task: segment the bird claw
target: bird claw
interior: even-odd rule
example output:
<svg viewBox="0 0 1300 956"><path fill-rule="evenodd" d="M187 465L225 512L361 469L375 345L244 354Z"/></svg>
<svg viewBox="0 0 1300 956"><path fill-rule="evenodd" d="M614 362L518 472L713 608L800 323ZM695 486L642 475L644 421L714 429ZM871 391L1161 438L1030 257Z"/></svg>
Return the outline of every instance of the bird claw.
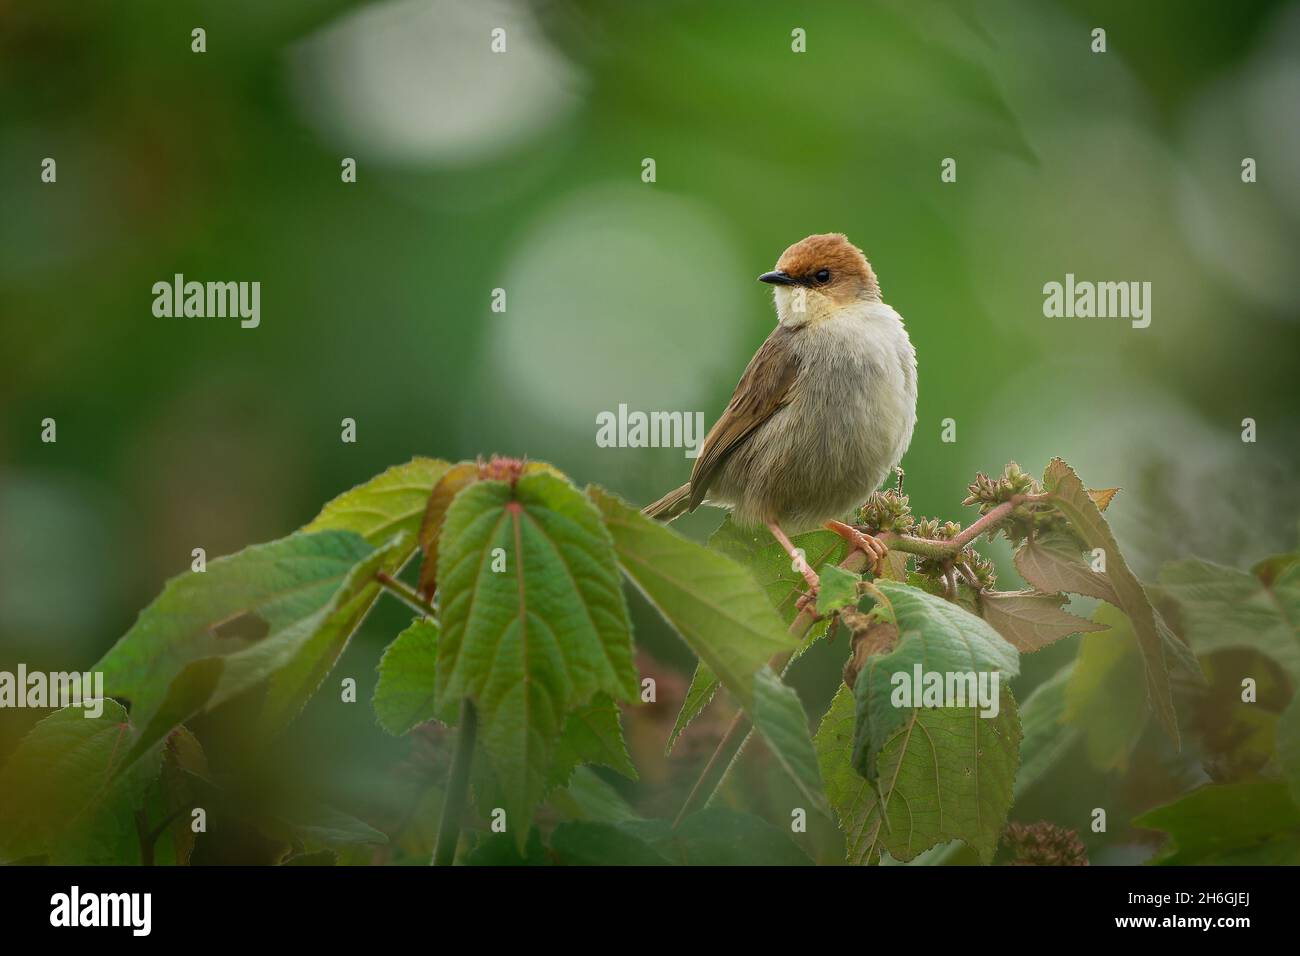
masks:
<svg viewBox="0 0 1300 956"><path fill-rule="evenodd" d="M856 550L860 550L870 559L872 572L877 577L881 576L884 566L883 562L888 553L888 547L876 537L857 528L836 521L828 522L826 527L842 537L852 545Z"/></svg>

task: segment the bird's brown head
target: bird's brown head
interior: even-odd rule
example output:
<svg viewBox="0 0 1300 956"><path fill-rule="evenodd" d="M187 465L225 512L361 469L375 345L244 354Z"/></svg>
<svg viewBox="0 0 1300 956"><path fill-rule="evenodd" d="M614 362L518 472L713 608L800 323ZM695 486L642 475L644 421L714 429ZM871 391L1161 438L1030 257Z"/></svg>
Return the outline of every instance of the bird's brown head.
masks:
<svg viewBox="0 0 1300 956"><path fill-rule="evenodd" d="M777 306L783 322L787 321L787 312L792 313L796 322L800 311L806 311L813 320L841 308L863 302L880 301L880 292L876 277L864 254L841 233L812 235L788 247L779 258L774 270L759 276L759 280L775 286Z"/></svg>

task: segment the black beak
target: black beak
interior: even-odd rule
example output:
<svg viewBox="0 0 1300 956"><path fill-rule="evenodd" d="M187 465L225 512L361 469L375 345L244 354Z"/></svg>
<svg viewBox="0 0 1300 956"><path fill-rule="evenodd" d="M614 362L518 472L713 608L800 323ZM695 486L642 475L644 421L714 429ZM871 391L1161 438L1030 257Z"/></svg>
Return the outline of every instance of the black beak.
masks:
<svg viewBox="0 0 1300 956"><path fill-rule="evenodd" d="M759 281L775 285L784 285L788 286L797 285L796 280L791 277L784 271L773 271L762 274L758 277Z"/></svg>

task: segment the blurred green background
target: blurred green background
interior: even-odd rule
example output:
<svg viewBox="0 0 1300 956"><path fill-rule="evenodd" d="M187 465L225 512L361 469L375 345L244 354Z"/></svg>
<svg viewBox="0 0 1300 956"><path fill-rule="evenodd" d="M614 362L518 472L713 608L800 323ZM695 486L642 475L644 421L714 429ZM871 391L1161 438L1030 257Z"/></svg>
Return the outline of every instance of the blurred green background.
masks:
<svg viewBox="0 0 1300 956"><path fill-rule="evenodd" d="M1300 3L1012 2L729 3L464 0L9 3L0 8L0 668L65 669L90 666L200 546L211 557L290 533L336 493L414 455L528 454L641 503L686 480L691 464L679 449L597 448L596 413L619 408L720 412L748 358L774 325L769 290L753 280L791 243L812 232L842 231L865 250L918 348L920 423L904 466L915 512L965 521L964 484L1014 458L1036 473L1053 454L1067 458L1091 486L1123 486L1110 517L1138 573L1149 577L1164 559L1194 554L1234 566L1294 546L1300 498L1296 247L1300 232ZM377 731L365 703L379 651L410 615L385 600L353 642L338 671L363 685L356 707L322 694L275 748L276 771L375 820L381 784L413 746ZM672 810L724 717L700 724L689 751L665 764L660 753L677 704L669 691L628 723L643 783L627 793L652 813ZM155 318L151 285L178 272L193 280L261 281L261 327L245 330L235 320ZM1044 318L1042 286L1069 273L1081 279L1152 282L1152 322ZM692 658L637 599L634 604L645 668L680 695ZM838 678L844 645L811 653L792 678L818 714ZM1057 807L1070 793L1116 780L1085 765L1039 803ZM1020 694L1074 653L1074 641L1027 661ZM38 715L0 712L0 758ZM678 526L703 538L721 516L701 512ZM1106 28L1108 52L1090 52L1092 28ZM43 418L57 419L57 444L40 442ZM1259 182L1241 182L1242 158L1257 160ZM190 52L192 28L207 30L207 53ZM358 160L357 183L341 182L342 158ZM357 443L340 442L342 418L357 420ZM57 183L40 182L43 158L57 160ZM1258 422L1258 442L1240 441L1245 417ZM489 50L494 27L506 29L506 53ZM793 28L806 30L807 53L791 52ZM946 157L957 160L957 182L939 181ZM939 439L947 417L957 420L957 442ZM507 311L490 310L496 287L507 290ZM642 182L642 159L655 159L656 182Z"/></svg>

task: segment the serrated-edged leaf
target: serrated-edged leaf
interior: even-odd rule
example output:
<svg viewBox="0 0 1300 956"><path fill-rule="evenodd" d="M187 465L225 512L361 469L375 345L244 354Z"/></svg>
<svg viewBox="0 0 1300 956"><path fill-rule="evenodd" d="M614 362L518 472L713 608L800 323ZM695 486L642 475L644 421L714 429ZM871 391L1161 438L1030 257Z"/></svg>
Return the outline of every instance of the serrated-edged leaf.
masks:
<svg viewBox="0 0 1300 956"><path fill-rule="evenodd" d="M670 754L677 740L689 725L708 705L712 700L718 687L718 679L704 663L698 663L694 672L683 703L665 747L665 755Z"/></svg>
<svg viewBox="0 0 1300 956"><path fill-rule="evenodd" d="M0 772L0 860L13 860L46 852L71 830L86 833L83 823L94 818L98 809L117 800L123 792L135 799L141 796L138 784L156 776L160 761L142 761L128 778L117 779L124 767L131 737L131 727L125 710L114 700L104 700L100 717L88 717L86 708L71 707L58 710L38 722L20 743Z"/></svg>
<svg viewBox="0 0 1300 956"><path fill-rule="evenodd" d="M397 636L384 652L378 667L379 676L372 698L372 706L379 724L388 733L397 736L405 734L418 725L434 718L434 690L437 660L438 626L432 619L416 619Z"/></svg>
<svg viewBox="0 0 1300 956"><path fill-rule="evenodd" d="M1131 622L1121 611L1109 605L1099 605L1093 617L1106 629L1084 636L1065 693L1064 723L1081 731L1090 761L1098 770L1124 769L1146 723L1149 712L1142 693L1145 683L1142 664Z"/></svg>
<svg viewBox="0 0 1300 956"><path fill-rule="evenodd" d="M258 734L268 739L297 716L331 671L378 597L381 589L376 576L381 572L394 575L413 552L413 534L401 532L351 569L342 584L313 627L301 628L296 641L283 640L278 648L265 642L227 659L221 683L214 693L213 705L258 682L262 672L269 670L271 674L258 718Z"/></svg>
<svg viewBox="0 0 1300 956"><path fill-rule="evenodd" d="M946 686L950 675L970 675L970 680L953 679L954 690L969 693L972 683L980 693L993 687L991 674L997 673L1002 684L1019 674L1019 654L985 620L942 598L903 583L881 580L875 585L888 601L877 605L872 614L897 626L900 640L888 653L872 655L858 672L853 691L858 702L858 734L854 761L868 780L876 779L876 758L886 741L910 720L910 711L924 701L907 699L910 706L896 706L894 696L895 684L915 685L918 667L923 678L936 673ZM976 701L967 699L958 703L974 706Z"/></svg>
<svg viewBox="0 0 1300 956"><path fill-rule="evenodd" d="M1163 865L1292 865L1300 863L1300 810L1290 797L1285 782L1269 780L1204 786L1169 804L1147 812L1133 821L1135 826L1167 833L1170 840L1154 860Z"/></svg>
<svg viewBox="0 0 1300 956"><path fill-rule="evenodd" d="M1079 727L1064 722L1066 707L1066 692L1074 666L1072 661L1033 690L1019 708L1023 736L1019 769L1017 773L1014 794L1017 799L1050 771L1081 738Z"/></svg>
<svg viewBox="0 0 1300 956"><path fill-rule="evenodd" d="M1015 552L1013 563L1018 573L1034 588L1045 593L1059 592L1089 596L1118 605L1119 600L1108 576L1104 573L1093 570L1090 564L1084 561L1077 543L1070 536L1063 534L1048 534L1023 545Z"/></svg>
<svg viewBox="0 0 1300 956"><path fill-rule="evenodd" d="M795 642L784 628L747 569L722 554L699 545L654 522L605 491L594 487L587 489L611 533L624 573L725 686L746 706L752 702L754 673L775 654L793 649Z"/></svg>
<svg viewBox="0 0 1300 956"><path fill-rule="evenodd" d="M1202 560L1191 559L1168 564L1159 572L1159 588L1178 606L1182 629L1198 654L1206 654L1234 647L1248 647L1268 655L1300 682L1300 564L1285 565L1269 586L1255 575Z"/></svg>
<svg viewBox="0 0 1300 956"><path fill-rule="evenodd" d="M764 666L755 675L752 715L754 727L778 763L794 783L811 808L830 817L804 708L796 691L784 683L770 667Z"/></svg>
<svg viewBox="0 0 1300 956"><path fill-rule="evenodd" d="M566 786L576 768L585 764L605 766L632 780L638 780L638 775L629 757L623 735L619 710L613 699L600 693L591 703L577 708L566 716L562 733L557 744L550 773L550 786Z"/></svg>
<svg viewBox="0 0 1300 956"><path fill-rule="evenodd" d="M797 614L797 603L807 587L804 575L793 567L793 563L782 547L766 529L748 530L742 528L728 515L709 540L709 547L722 553L748 568L780 617L788 626ZM849 548L844 538L829 531L817 530L793 536L792 543L803 551L808 565L813 568L837 564L847 555ZM796 658L826 633L830 621L820 619L812 625L796 653Z"/></svg>
<svg viewBox="0 0 1300 956"><path fill-rule="evenodd" d="M1175 746L1179 746L1180 737L1174 708L1165 649L1165 638L1157 622L1159 617L1151 603L1142 584L1130 569L1102 513L1072 468L1059 458L1048 463L1043 483L1057 509L1067 517L1073 530L1089 548L1103 550L1106 557L1107 576L1115 594L1115 603L1131 620L1143 658L1148 698L1160 724Z"/></svg>
<svg viewBox="0 0 1300 956"><path fill-rule="evenodd" d="M224 700L286 664L286 654L304 645L336 609L330 605L354 568L376 553L370 544L351 531L329 531L312 534L301 533L209 562L205 573L189 572L172 579L126 633L94 668L104 673L105 693L131 701L132 724L141 729L132 752L137 754L163 736L169 727L200 711L225 688ZM266 634L255 640L223 635L221 627L232 620L250 616L264 623ZM232 675L226 671L234 656L244 654ZM212 663L200 663L214 658L221 659L220 671ZM252 665L258 660L267 662L261 669ZM153 719L165 710L165 719L160 722Z"/></svg>
<svg viewBox="0 0 1300 956"><path fill-rule="evenodd" d="M852 691L841 686L814 739L828 798L846 835L847 859L854 864L872 863L884 849L897 860L908 861L933 845L960 839L988 863L994 854L1012 800L1021 734L1013 697L1004 686L997 717L981 718L977 708L918 708L911 711L905 723L886 741L877 759L880 773L876 786L858 774L852 763L856 708Z"/></svg>
<svg viewBox="0 0 1300 956"><path fill-rule="evenodd" d="M577 767L565 787L551 792L547 798L547 805L563 817L613 823L618 823L642 819L641 815L608 783L588 767Z"/></svg>
<svg viewBox="0 0 1300 956"><path fill-rule="evenodd" d="M308 532L331 530L345 530L354 532L376 546L403 532L410 532L413 544L432 489L451 465L447 461L418 457L409 462L394 466L331 500L311 522L301 530Z"/></svg>
<svg viewBox="0 0 1300 956"><path fill-rule="evenodd" d="M1063 610L1064 595L1025 591L1021 592L983 592L980 596L980 604L984 619L1021 653L1030 653L1073 634L1104 629L1104 625L1100 625Z"/></svg>
<svg viewBox="0 0 1300 956"><path fill-rule="evenodd" d="M496 772L512 828L521 841L526 835L532 809L544 792L550 762L567 713L602 692L629 701L638 692L627 610L611 539L592 503L565 481L549 472L522 475L517 482L481 481L462 490L448 510L440 542L438 575L442 597L435 695L441 718L451 721L463 696L474 699L480 716L480 741Z"/></svg>
<svg viewBox="0 0 1300 956"><path fill-rule="evenodd" d="M857 575L835 565L827 565L819 570L820 586L816 602L818 615L829 615L845 607L856 605L859 598L858 588L861 578Z"/></svg>

